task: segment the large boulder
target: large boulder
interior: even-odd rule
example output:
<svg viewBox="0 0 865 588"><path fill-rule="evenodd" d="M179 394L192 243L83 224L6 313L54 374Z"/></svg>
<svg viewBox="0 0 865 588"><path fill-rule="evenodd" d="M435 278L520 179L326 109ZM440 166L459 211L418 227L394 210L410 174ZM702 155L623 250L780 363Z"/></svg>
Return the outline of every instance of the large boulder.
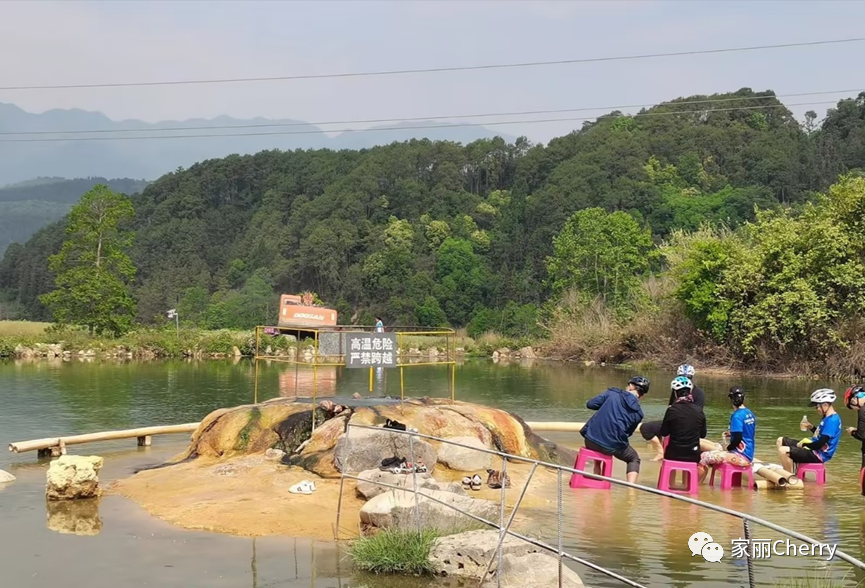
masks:
<svg viewBox="0 0 865 588"><path fill-rule="evenodd" d="M100 492L98 473L104 463L103 458L95 456L84 456L66 455L59 458L51 463L47 473L46 496L48 500L64 500L94 498L99 496Z"/></svg>
<svg viewBox="0 0 865 588"><path fill-rule="evenodd" d="M405 474L396 474L389 472L377 470L368 470L357 474L361 480L357 482L356 490L359 495L367 500L394 489L392 485L410 490L414 489L414 480L416 479L418 488L446 491L462 495L467 494L459 482L436 482L429 473ZM380 484L388 484L386 486Z"/></svg>
<svg viewBox="0 0 865 588"><path fill-rule="evenodd" d="M491 454L459 446L442 443L438 453L438 461L446 465L451 469L466 472L484 471L491 466ZM450 441L479 449L490 449L489 446L476 437L452 437Z"/></svg>
<svg viewBox="0 0 865 588"><path fill-rule="evenodd" d="M286 452L281 463L298 466L323 478L339 478L347 459L351 472L379 468L382 459L396 456L410 461L409 436L382 428L387 419L399 421L423 434L444 439L459 438L476 438L481 446L520 456L572 466L575 460L575 453L543 439L531 431L520 418L508 412L475 404L444 399L411 399L401 403L391 400L375 406L352 406L354 400L350 398L338 399L348 409L337 413L289 398L276 398L261 403L217 410L206 416L194 434L189 448L162 466L187 462L200 457L223 460L250 454L263 454L273 448ZM459 466L474 472L483 469L480 456L474 456L478 463L459 463L461 456L443 443L413 437L414 460L425 464L431 472L437 462L436 451L444 451ZM371 429L348 428L349 423L377 428Z"/></svg>
<svg viewBox="0 0 865 588"><path fill-rule="evenodd" d="M488 563L497 553L499 532L495 530L477 530L441 537L435 541L429 556L435 574L439 576L476 579L480 580ZM512 536L507 535L503 543L503 554L520 556L540 551L534 545ZM493 562L492 570L496 570L497 560Z"/></svg>
<svg viewBox="0 0 865 588"><path fill-rule="evenodd" d="M446 532L474 522L472 518L464 515L460 511L490 520L498 515L498 504L490 501L438 490L420 489L417 493L408 491L391 491L378 495L364 504L360 511L360 519L362 523L381 528L404 527L414 527L419 523L422 528L438 529ZM417 506L418 514L414 511Z"/></svg>
<svg viewBox="0 0 865 588"><path fill-rule="evenodd" d="M97 535L102 530L102 522L99 516L99 499L94 499L69 501L69 500L47 502L47 527L51 530L63 534L71 534L89 536Z"/></svg>
<svg viewBox="0 0 865 588"><path fill-rule="evenodd" d="M15 481L16 477L9 473L2 470L0 470L0 484L9 483Z"/></svg>
<svg viewBox="0 0 865 588"><path fill-rule="evenodd" d="M547 588L551 586L558 586L558 560L548 552L539 552L524 555L510 554L503 556L500 578L492 577L483 583L485 587L499 586L510 588ZM585 588L579 575L563 564L562 569L562 588Z"/></svg>
<svg viewBox="0 0 865 588"><path fill-rule="evenodd" d="M436 449L429 443L419 438L415 438L405 434L396 433L383 428L379 430L361 429L352 430L350 434L343 434L336 443L334 458L336 469L341 472L357 472L379 467L383 459L397 457L417 463L422 463L431 471L437 463Z"/></svg>

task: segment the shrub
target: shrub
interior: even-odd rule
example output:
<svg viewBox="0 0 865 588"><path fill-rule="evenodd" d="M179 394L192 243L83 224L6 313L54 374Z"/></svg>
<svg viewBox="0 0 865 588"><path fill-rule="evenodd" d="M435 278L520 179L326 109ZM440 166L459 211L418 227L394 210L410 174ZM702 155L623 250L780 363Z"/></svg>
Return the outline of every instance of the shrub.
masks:
<svg viewBox="0 0 865 588"><path fill-rule="evenodd" d="M440 534L429 529L418 532L412 529L398 528L389 528L380 531L373 535L357 539L350 548L350 553L358 569L378 574L427 575L433 572L429 559L430 550Z"/></svg>

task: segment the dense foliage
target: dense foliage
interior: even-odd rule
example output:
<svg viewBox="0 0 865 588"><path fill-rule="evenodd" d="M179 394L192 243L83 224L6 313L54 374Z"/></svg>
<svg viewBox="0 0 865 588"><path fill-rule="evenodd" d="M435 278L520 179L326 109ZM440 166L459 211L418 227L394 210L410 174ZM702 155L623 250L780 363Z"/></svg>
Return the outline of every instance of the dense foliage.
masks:
<svg viewBox="0 0 865 588"><path fill-rule="evenodd" d="M240 328L275 321L275 293L311 290L340 311L341 321L367 322L377 314L389 324L464 325L474 337L490 329L516 337L541 335L557 304L576 289L583 304L598 295L620 321L658 303L644 286L669 263L677 279L675 299L695 328L719 344L732 343L749 354L768 344L790 349L804 346L812 329L821 348L839 340L837 320L859 303L845 299L846 274L857 253L844 254L842 236L818 195L843 173L865 166L865 95L838 103L818 129L812 116L801 126L772 93L743 90L730 94L679 99L629 117L613 112L545 146L490 138L465 145L417 140L357 151L273 151L206 161L164 176L133 198L136 236L131 255L138 271L133 290L140 322L160 322L168 308L180 308L182 318L204 328ZM0 293L30 319L49 317L38 298L54 284L46 259L61 248L65 219L21 245L11 245L0 265ZM657 245L669 239L668 257L659 257ZM793 313L804 313L802 325L787 325ZM833 190L850 191L848 183Z"/></svg>
<svg viewBox="0 0 865 588"><path fill-rule="evenodd" d="M66 237L58 253L47 258L49 269L55 276L55 289L38 298L51 312L58 325L85 325L92 334L120 335L130 330L135 313L135 303L131 295L129 285L135 274L135 268L127 254L133 236L124 228L135 215L129 198L115 193L103 185L97 185L85 194L70 212L65 232Z"/></svg>

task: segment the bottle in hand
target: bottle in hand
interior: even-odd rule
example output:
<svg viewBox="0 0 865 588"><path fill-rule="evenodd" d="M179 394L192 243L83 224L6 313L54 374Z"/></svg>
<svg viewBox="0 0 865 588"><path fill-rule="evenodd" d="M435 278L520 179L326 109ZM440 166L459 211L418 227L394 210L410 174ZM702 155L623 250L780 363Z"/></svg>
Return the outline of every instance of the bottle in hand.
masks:
<svg viewBox="0 0 865 588"><path fill-rule="evenodd" d="M803 431L808 431L810 428L810 423L808 420L807 415L803 415L803 417L800 423L800 430Z"/></svg>

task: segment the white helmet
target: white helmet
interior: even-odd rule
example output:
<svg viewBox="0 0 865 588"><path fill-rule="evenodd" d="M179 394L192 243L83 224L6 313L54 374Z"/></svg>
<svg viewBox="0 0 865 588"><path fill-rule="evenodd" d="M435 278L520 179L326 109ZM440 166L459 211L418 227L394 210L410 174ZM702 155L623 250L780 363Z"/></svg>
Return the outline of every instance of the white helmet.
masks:
<svg viewBox="0 0 865 588"><path fill-rule="evenodd" d="M836 399L836 395L833 389L823 388L825 389L818 389L811 394L809 405L813 407L824 403L833 403Z"/></svg>
<svg viewBox="0 0 865 588"><path fill-rule="evenodd" d="M677 369L677 376L685 376L689 378L693 378L695 374L695 369L692 365L688 364L682 364Z"/></svg>

